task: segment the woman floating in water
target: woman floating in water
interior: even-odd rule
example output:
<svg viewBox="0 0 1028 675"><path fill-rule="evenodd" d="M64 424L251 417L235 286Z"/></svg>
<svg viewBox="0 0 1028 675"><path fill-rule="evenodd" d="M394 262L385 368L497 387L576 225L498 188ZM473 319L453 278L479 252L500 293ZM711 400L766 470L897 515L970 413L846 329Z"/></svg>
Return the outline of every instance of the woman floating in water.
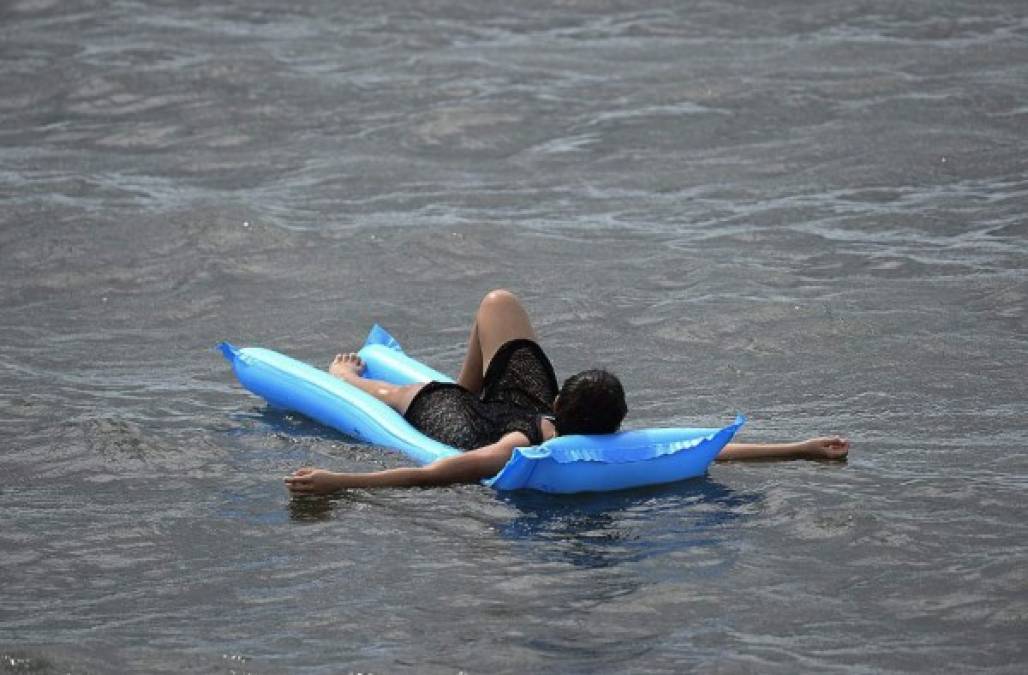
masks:
<svg viewBox="0 0 1028 675"><path fill-rule="evenodd" d="M622 385L614 375L602 370L589 370L571 376L559 390L552 365L540 347L529 317L517 297L506 290L495 290L483 298L470 331L468 347L457 383L433 382L401 386L362 377L364 365L355 353L337 355L330 365L329 372L386 403L426 436L467 452L439 460L422 467L400 468L368 473L339 473L304 467L284 480L293 494L325 494L348 488L369 487L427 486L479 481L495 475L508 462L515 448L537 445L560 434L605 434L617 432L627 411ZM800 442L777 444L727 444L717 457L718 461L780 459L844 459L850 442L840 437L819 437Z"/></svg>

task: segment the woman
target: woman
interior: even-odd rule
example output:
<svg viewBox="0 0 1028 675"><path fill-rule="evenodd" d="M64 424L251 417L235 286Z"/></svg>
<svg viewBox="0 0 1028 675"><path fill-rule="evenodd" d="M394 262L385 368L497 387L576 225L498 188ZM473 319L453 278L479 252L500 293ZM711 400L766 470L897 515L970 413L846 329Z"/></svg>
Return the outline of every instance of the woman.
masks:
<svg viewBox="0 0 1028 675"><path fill-rule="evenodd" d="M617 432L627 411L623 389L616 377L603 370L584 371L569 378L559 390L553 368L540 346L528 316L517 297L508 291L498 290L488 293L480 304L470 334L467 352L456 384L435 382L407 385L396 385L362 377L363 364L356 354L338 354L330 365L329 372L390 405L425 435L467 451L420 467L392 469L369 473L339 473L304 467L284 480L293 494L325 494L348 488L426 486L479 481L494 475L509 461L514 448L536 445L561 434L601 434ZM762 459L844 459L850 442L838 437L820 437L797 443L775 444L727 444L717 457L719 461Z"/></svg>

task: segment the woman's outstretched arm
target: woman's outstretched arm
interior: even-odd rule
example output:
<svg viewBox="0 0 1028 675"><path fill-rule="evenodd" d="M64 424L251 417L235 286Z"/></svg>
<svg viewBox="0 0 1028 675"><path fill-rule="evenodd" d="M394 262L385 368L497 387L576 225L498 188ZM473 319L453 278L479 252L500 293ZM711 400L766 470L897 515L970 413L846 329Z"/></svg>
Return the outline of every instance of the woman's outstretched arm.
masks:
<svg viewBox="0 0 1028 675"><path fill-rule="evenodd" d="M301 468L283 480L290 491L296 495L328 494L349 488L434 486L458 483L472 483L492 476L499 472L510 458L514 448L530 446L528 438L523 434L515 432L506 435L494 444L453 456L444 458L423 467L406 467L368 473L338 473L321 469Z"/></svg>
<svg viewBox="0 0 1028 675"><path fill-rule="evenodd" d="M730 443L723 448L716 458L717 461L766 460L781 459L808 459L841 460L846 458L850 445L848 440L840 437L818 437L799 442L792 443L762 444Z"/></svg>

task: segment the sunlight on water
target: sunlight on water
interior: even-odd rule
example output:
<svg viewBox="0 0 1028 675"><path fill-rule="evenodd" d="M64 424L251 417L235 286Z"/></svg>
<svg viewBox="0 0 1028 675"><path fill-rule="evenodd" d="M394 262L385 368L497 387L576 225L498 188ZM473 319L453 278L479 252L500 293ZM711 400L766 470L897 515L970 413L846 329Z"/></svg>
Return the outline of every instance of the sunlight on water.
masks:
<svg viewBox="0 0 1028 675"><path fill-rule="evenodd" d="M854 2L556 3L240 2L76 3L24 0L0 7L0 426L2 430L0 672L686 672L1022 671L1026 662L1026 341L1028 13L1016 0L862 5ZM517 290L529 307L560 378L585 367L608 366L627 384L631 426L708 426L747 412L747 441L843 432L856 443L849 463L716 464L705 478L653 489L573 497L495 493L480 487L350 493L327 499L288 500L280 477L304 464L361 471L403 465L404 459L267 408L239 388L213 346L222 340L272 347L318 365L360 343L373 321L394 330L411 353L446 373L456 370L478 298L496 286Z"/></svg>

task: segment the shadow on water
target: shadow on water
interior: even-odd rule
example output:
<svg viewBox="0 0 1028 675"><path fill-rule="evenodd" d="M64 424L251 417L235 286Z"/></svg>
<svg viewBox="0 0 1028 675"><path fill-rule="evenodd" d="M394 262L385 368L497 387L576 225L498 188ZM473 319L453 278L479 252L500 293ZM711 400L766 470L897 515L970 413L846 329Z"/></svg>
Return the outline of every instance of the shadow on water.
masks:
<svg viewBox="0 0 1028 675"><path fill-rule="evenodd" d="M326 496L291 496L287 507L290 520L297 523L306 524L328 521L334 519L336 510L340 508L346 508L358 499L352 495L345 492L336 495Z"/></svg>
<svg viewBox="0 0 1028 675"><path fill-rule="evenodd" d="M707 477L677 483L625 491L571 495L555 495L525 490L500 494L499 498L516 510L515 518L498 529L502 537L519 542L549 542L556 545L546 549L554 552L562 560L584 568L599 568L639 561L656 556L718 546L722 539L720 532L751 512L751 505L759 501L759 495L739 493Z"/></svg>
<svg viewBox="0 0 1028 675"><path fill-rule="evenodd" d="M494 498L511 509L511 516L493 525L501 539L530 547L533 558L569 563L578 568L593 569L612 567L667 555L686 555L717 559L729 566L732 558L723 545L732 530L754 512L754 505L761 501L760 495L733 490L707 476L677 483L615 492L557 495L527 490L496 493ZM287 504L289 519L296 524L310 524L332 520L340 509L349 509L364 499L359 492L335 495L292 497Z"/></svg>
<svg viewBox="0 0 1028 675"><path fill-rule="evenodd" d="M357 443L362 442L299 414L269 405L264 405L245 412L240 411L230 415L231 419L239 421L240 427L235 430L235 434L244 434L256 431L263 433L273 433L288 437L301 438L313 437Z"/></svg>

